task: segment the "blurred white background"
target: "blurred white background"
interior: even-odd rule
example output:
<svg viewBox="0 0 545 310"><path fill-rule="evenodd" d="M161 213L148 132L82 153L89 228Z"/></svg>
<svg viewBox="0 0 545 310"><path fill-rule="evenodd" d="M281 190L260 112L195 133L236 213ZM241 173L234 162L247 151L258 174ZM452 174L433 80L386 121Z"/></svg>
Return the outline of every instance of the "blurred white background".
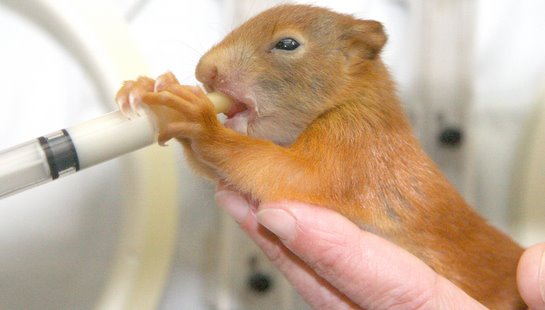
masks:
<svg viewBox="0 0 545 310"><path fill-rule="evenodd" d="M436 0L405 1L401 0L331 1L309 1L310 3L383 22L390 37L383 55L399 85L399 93L422 143L472 205L493 223L525 242L545 237L536 235L531 239L521 239L514 225L518 210L513 205L513 184L528 126L528 118L536 108L545 86L545 2L540 0ZM0 309L93 309L109 271L121 219L118 161L113 161L81 173L0 201ZM175 256L160 309L299 309L300 302L228 219L214 206L212 186L193 176L188 170L178 147L174 146L178 155L177 170L182 181L178 239ZM10 146L107 112L90 77L67 51L43 30L4 7L0 1L0 87L3 97L0 106L0 150ZM194 69L199 57L211 46L243 20L280 1L218 0L184 1L160 0L115 0L115 6L128 22L132 37L151 65L153 76L172 70L184 84L195 84ZM273 284L271 291L259 294L247 288L246 281L253 272L249 262L254 256L259 270L272 278ZM457 146L445 146L437 141L446 128L462 132L462 143Z"/></svg>

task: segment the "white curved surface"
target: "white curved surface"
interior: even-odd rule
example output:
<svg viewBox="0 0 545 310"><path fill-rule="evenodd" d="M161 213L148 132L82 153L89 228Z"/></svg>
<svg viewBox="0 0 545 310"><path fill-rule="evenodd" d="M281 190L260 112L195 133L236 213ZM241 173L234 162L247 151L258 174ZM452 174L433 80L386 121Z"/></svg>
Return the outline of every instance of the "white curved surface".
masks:
<svg viewBox="0 0 545 310"><path fill-rule="evenodd" d="M176 176L173 170L174 160L170 150L151 147L126 156L123 161L121 190L125 216L118 248L111 275L101 299L97 305L98 309L152 309L157 306L163 290L170 263L175 238L177 217ZM29 17L52 33L65 47L71 51L91 74L102 93L104 102L113 103L112 97L122 81L147 72L147 67L134 47L123 19L115 13L106 1L74 1L62 0L48 1L42 0L26 1L4 0L3 2L22 14Z"/></svg>
<svg viewBox="0 0 545 310"><path fill-rule="evenodd" d="M84 169L142 148L152 145L156 142L156 130L152 118L147 115L143 115L129 120L119 111L115 111L106 114L100 117L86 121L70 127L66 129L69 133L77 153L80 169Z"/></svg>
<svg viewBox="0 0 545 310"><path fill-rule="evenodd" d="M545 228L544 224L545 216L545 86L540 96L538 104L535 109L535 113L529 118L529 124L526 129L527 135L520 149L518 168L520 169L513 180L514 198L512 202L512 208L519 214L516 218L516 233L523 244L527 245L531 245L545 240Z"/></svg>

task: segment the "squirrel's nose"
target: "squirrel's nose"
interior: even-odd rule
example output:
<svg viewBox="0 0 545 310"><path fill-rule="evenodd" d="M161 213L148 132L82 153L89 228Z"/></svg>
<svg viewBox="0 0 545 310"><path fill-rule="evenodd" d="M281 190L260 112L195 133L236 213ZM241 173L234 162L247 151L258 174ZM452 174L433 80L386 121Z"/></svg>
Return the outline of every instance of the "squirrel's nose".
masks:
<svg viewBox="0 0 545 310"><path fill-rule="evenodd" d="M218 67L212 62L210 58L205 55L199 62L196 68L196 72L195 74L197 79L206 86L213 87L214 89L218 75Z"/></svg>

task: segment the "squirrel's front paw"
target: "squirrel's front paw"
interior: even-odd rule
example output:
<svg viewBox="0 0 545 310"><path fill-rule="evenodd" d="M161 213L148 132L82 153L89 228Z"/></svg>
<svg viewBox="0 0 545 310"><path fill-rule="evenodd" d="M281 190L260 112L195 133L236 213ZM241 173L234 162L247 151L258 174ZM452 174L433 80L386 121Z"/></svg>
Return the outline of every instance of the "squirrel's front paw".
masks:
<svg viewBox="0 0 545 310"><path fill-rule="evenodd" d="M126 116L129 116L140 113L138 111L145 103L142 98L145 93L162 91L172 85L179 83L175 76L170 72L168 72L154 79L145 76L141 76L134 80L129 80L124 82L123 85L117 93L115 98L121 112Z"/></svg>
<svg viewBox="0 0 545 310"><path fill-rule="evenodd" d="M155 116L159 131L159 145L173 138L194 139L219 127L220 123L217 119L213 104L203 91L197 87L180 85L174 75L169 72L159 76L156 80L146 77L141 77L133 81L126 81L116 95L116 100L122 113L127 116L138 114L138 109L143 105L148 106Z"/></svg>
<svg viewBox="0 0 545 310"><path fill-rule="evenodd" d="M148 92L142 95L143 102L152 108L163 107L169 110L169 116L168 121L162 122L159 135L159 143L161 144L173 138L189 139L194 140L204 136L207 133L211 133L221 125L217 119L214 106L203 90L197 87L181 85L178 83L166 83L161 83L161 87L156 87L156 92ZM163 80L162 75L157 81Z"/></svg>
<svg viewBox="0 0 545 310"><path fill-rule="evenodd" d="M138 110L142 107L142 96L146 93L154 90L155 84L155 80L147 77L142 76L135 80L125 81L120 89L117 93L115 99L121 112L126 116L129 117L134 114L138 115L139 114Z"/></svg>

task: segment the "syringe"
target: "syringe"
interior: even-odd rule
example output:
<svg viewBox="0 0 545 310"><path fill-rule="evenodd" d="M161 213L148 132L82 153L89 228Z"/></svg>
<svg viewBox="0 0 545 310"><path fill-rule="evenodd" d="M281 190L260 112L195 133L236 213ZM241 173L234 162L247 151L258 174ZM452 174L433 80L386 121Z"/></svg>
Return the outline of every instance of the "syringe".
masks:
<svg viewBox="0 0 545 310"><path fill-rule="evenodd" d="M5 197L48 182L150 145L156 142L156 127L151 116L141 112L141 116L129 119L117 110L102 116L52 133L26 142L0 152L0 199ZM207 94L216 108L217 113L225 112L229 109L231 102L229 98L222 94L216 92Z"/></svg>

